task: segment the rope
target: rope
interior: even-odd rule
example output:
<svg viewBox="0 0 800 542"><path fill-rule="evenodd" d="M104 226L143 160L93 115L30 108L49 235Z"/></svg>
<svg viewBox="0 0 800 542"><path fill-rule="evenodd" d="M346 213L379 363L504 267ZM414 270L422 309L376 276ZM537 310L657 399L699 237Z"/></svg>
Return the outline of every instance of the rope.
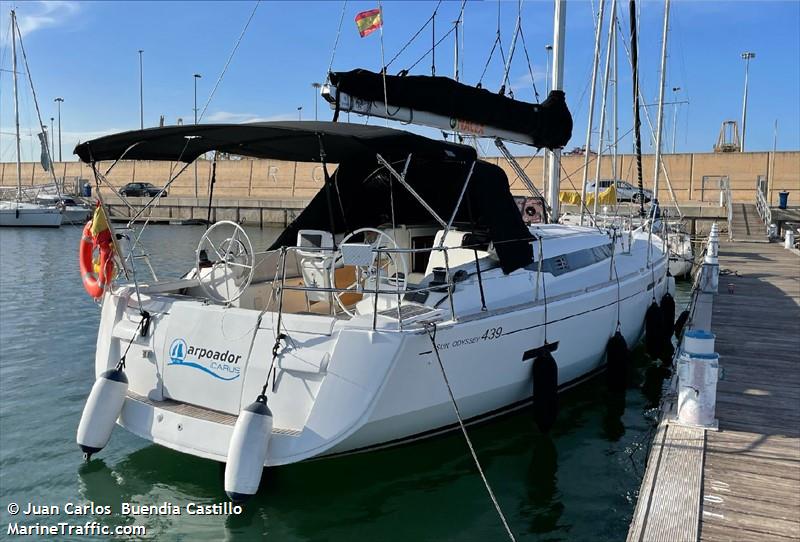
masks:
<svg viewBox="0 0 800 542"><path fill-rule="evenodd" d="M611 268L613 275L616 279L617 287L617 322L616 331L620 331L621 326L620 315L621 307L620 309L621 289L617 266L616 263L615 254L617 235L616 227L611 231L613 231L611 255Z"/></svg>
<svg viewBox="0 0 800 542"><path fill-rule="evenodd" d="M534 93L537 103L541 102L539 93L537 88L535 84L535 80L531 62L529 54L524 37L524 33L520 26L520 35L522 39L523 47L525 54L530 77ZM545 77L546 77L550 74L546 74Z"/></svg>
<svg viewBox="0 0 800 542"><path fill-rule="evenodd" d="M471 441L466 430L463 420L447 376L435 341L436 329L436 323L430 324L426 324L425 328L431 341L433 349L451 400L461 430L467 443L470 453L487 491L508 535L509 539L513 542L516 540L485 475Z"/></svg>
<svg viewBox="0 0 800 542"><path fill-rule="evenodd" d="M326 81L330 81L330 75L335 56L337 49L340 36L347 3L347 0L344 0L343 2L341 15L335 40L326 76Z"/></svg>
<svg viewBox="0 0 800 542"><path fill-rule="evenodd" d="M434 19L441 4L443 0L439 0L432 14L413 36L406 42L403 46L392 58L385 66L387 69L406 49L422 32Z"/></svg>
<svg viewBox="0 0 800 542"><path fill-rule="evenodd" d="M521 26L521 20L522 0L518 0L518 14L514 32L508 58L505 65L501 86L499 93L503 96L505 93L505 88L508 80L508 76L515 50L517 38L520 32Z"/></svg>
<svg viewBox="0 0 800 542"><path fill-rule="evenodd" d="M137 326L131 338L128 342L128 344L116 367L117 370L124 370L126 365L126 357L134 341L145 321L147 321L147 325L149 326L150 314L145 311L141 311L142 317Z"/></svg>
<svg viewBox="0 0 800 542"><path fill-rule="evenodd" d="M261 0L257 0L250 15L238 39L225 64L221 73L218 78L198 119L198 123L201 121L208 107L232 60L255 14L257 9L261 2Z"/></svg>
<svg viewBox="0 0 800 542"><path fill-rule="evenodd" d="M427 51L416 61L405 71L411 72L413 68L433 51L434 51L437 46L452 33L454 32L456 27L454 26L446 33Z"/></svg>
<svg viewBox="0 0 800 542"><path fill-rule="evenodd" d="M500 12L501 4L500 0L497 0L497 25L496 36L489 56L487 60L478 82L477 87L481 89L483 78L493 57L495 49L498 44L500 45L500 55L504 65L505 63L505 56L503 52L501 36L501 27L500 20L501 10Z"/></svg>
<svg viewBox="0 0 800 542"><path fill-rule="evenodd" d="M446 33L437 41L433 44L431 48L427 51L417 60L408 68L403 71L409 72L426 57L434 51L437 46L453 32L457 29L458 25L462 21L466 0L462 0L460 8L459 16L453 27ZM433 15L436 14L435 10ZM438 10L438 3L437 8Z"/></svg>

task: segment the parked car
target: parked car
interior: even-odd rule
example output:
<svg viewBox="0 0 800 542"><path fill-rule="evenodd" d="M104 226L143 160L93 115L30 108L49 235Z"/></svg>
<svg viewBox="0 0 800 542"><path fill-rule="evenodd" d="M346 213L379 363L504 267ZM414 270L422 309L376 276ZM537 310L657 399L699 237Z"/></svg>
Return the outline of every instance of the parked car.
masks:
<svg viewBox="0 0 800 542"><path fill-rule="evenodd" d="M119 194L123 196L138 197L155 197L162 189L157 187L150 183L132 182L134 183L128 183L119 190ZM162 193L162 197L166 197L168 195L166 190Z"/></svg>
<svg viewBox="0 0 800 542"><path fill-rule="evenodd" d="M640 195L638 187L634 186L627 182L622 180L616 180L617 201L629 201L639 203ZM614 184L614 180L610 179L604 179L599 181L598 192L602 192ZM595 181L588 181L586 185L586 190L587 194L594 192L595 186ZM652 198L652 191L644 189L643 192L645 202L649 202Z"/></svg>

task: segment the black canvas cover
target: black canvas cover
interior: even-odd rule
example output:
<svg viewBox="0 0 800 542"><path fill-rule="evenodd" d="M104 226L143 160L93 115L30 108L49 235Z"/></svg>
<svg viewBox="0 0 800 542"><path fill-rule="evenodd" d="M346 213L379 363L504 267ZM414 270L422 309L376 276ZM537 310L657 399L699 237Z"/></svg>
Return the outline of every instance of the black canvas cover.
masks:
<svg viewBox="0 0 800 542"><path fill-rule="evenodd" d="M409 76L386 75L386 93L389 106L404 107L477 123L531 136L535 147L552 149L563 148L571 137L573 122L562 91L551 91L546 100L540 104L526 103L483 89L470 86L446 77L434 76ZM384 102L383 75L360 68L347 72L331 72L330 77L331 83L340 91L354 97L370 101Z"/></svg>
<svg viewBox="0 0 800 542"><path fill-rule="evenodd" d="M74 151L84 162L124 159L137 160L157 160L190 162L209 151L217 151L249 157L290 161L321 162L320 146L324 148L326 162L339 163L370 156L373 160L377 152L387 158L395 156L405 157L409 153L441 159L473 160L476 155L474 149L468 146L434 140L409 132L378 126L318 121L282 121L239 124L204 124L163 127L124 132L98 138L78 145Z"/></svg>
<svg viewBox="0 0 800 542"><path fill-rule="evenodd" d="M374 163L343 163L331 176L334 233L346 233L362 227L376 227L392 223L391 202L394 198L395 224L436 224L431 215L385 168L375 166ZM496 250L503 272L508 273L532 263L531 236L523 221L509 187L508 179L502 169L490 163L477 161L455 222L486 231ZM444 220L448 221L456 205L471 162L449 161L435 161L413 158L405 180ZM274 243L270 249L276 249L282 246L295 246L298 231L304 229L331 230L327 191L324 187ZM403 162L392 165L398 172L403 170Z"/></svg>

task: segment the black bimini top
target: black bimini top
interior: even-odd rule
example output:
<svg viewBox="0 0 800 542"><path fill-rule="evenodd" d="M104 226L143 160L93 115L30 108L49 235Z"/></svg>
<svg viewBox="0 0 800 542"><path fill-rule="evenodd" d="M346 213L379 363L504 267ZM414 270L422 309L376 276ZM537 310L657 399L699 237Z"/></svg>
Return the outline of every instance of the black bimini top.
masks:
<svg viewBox="0 0 800 542"><path fill-rule="evenodd" d="M118 133L78 144L73 152L84 162L125 159L134 160L154 160L190 162L211 150L249 157L289 161L322 162L321 148L324 152L324 161L331 163L343 163L370 155L373 159L378 152L387 159L412 154L436 160L474 161L476 157L475 150L468 146L434 140L413 133L377 126L317 121L282 121L244 124L204 124L162 127Z"/></svg>
<svg viewBox="0 0 800 542"><path fill-rule="evenodd" d="M380 154L399 171L403 170L407 156L411 156L405 180L441 217L449 218L457 204L469 171L474 162L474 170L465 195L456 216L456 222L472 224L476 228L487 232L496 249L503 271L509 273L532 262L531 237L514 202L505 173L499 166L478 160L473 147L429 139L412 133L376 126L314 121L296 121L241 124L206 124L157 128L120 133L85 142L76 147L75 152L86 163L122 159L180 161L188 163L204 153L215 150L248 157L292 161L337 163L338 167L303 211L271 247L294 246L299 229L322 229L338 233L349 232L364 226L376 227L391 221L393 214L398 223L421 224L434 222L430 213L377 162L376 154ZM324 148L324 161L320 151Z"/></svg>

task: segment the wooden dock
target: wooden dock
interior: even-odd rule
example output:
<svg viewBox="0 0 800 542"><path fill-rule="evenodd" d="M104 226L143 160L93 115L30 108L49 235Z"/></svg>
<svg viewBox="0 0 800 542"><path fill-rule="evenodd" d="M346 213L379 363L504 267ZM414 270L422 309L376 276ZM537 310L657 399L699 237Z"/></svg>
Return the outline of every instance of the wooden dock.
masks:
<svg viewBox="0 0 800 542"><path fill-rule="evenodd" d="M674 391L665 397L660 424L652 445L635 512L628 535L628 541L779 541L800 540L800 257L780 244L736 242L721 244L719 258L721 273L718 293L698 295L692 327L713 330L725 378L718 383L716 413L720 431L711 431L679 425L671 419L675 406Z"/></svg>

